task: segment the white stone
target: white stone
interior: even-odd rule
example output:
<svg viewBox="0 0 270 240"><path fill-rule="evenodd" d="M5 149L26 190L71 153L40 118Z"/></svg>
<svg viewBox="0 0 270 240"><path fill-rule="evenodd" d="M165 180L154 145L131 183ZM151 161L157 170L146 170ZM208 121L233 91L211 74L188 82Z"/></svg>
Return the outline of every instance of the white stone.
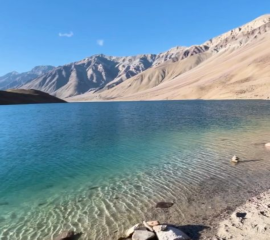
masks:
<svg viewBox="0 0 270 240"><path fill-rule="evenodd" d="M158 226L154 226L153 228L156 233L157 236L159 240L190 240L190 238L183 232L177 228L173 227L174 226L164 225L160 225Z"/></svg>
<svg viewBox="0 0 270 240"><path fill-rule="evenodd" d="M239 161L239 157L238 157L234 155L231 160L231 162L238 163Z"/></svg>
<svg viewBox="0 0 270 240"><path fill-rule="evenodd" d="M125 233L125 237L129 238L134 232L139 225L140 224L137 224L127 230Z"/></svg>
<svg viewBox="0 0 270 240"><path fill-rule="evenodd" d="M132 240L149 240L155 238L155 234L156 233L145 230L135 230L134 234L132 236Z"/></svg>

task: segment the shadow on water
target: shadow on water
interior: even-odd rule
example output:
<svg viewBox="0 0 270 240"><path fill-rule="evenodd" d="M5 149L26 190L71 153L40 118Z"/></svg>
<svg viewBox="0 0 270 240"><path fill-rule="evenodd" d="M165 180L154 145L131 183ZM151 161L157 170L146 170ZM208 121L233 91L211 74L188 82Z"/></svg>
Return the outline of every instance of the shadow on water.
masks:
<svg viewBox="0 0 270 240"><path fill-rule="evenodd" d="M263 161L263 159L256 159L252 160L243 160L239 162L239 164L251 162L254 162Z"/></svg>
<svg viewBox="0 0 270 240"><path fill-rule="evenodd" d="M253 160L242 160L238 162L231 162L232 167L233 166L236 166L240 164L254 162L263 161L263 159L255 159Z"/></svg>
<svg viewBox="0 0 270 240"><path fill-rule="evenodd" d="M209 229L210 227L202 225L185 225L181 226L177 226L178 230L179 229L188 235L191 239L195 240L199 240L201 235L201 232L206 229Z"/></svg>

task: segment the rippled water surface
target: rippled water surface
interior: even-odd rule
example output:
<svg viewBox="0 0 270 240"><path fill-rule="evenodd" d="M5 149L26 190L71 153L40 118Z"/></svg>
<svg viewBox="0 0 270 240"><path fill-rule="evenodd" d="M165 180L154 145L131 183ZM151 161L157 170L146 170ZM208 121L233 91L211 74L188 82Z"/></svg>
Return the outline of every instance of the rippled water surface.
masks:
<svg viewBox="0 0 270 240"><path fill-rule="evenodd" d="M269 187L267 179L270 169L270 152L265 148L263 143L270 142L270 101L170 101L166 102L139 102L85 103L30 105L0 106L0 240L38 240L51 239L64 229L75 229L84 233L81 239L117 239L125 228L142 220L149 214L158 201L169 201L175 203L172 212L183 220L189 211L184 206L188 206L192 197L198 195L202 188L209 190L213 183L223 183L219 186L227 191L234 188L239 190L239 196L243 189L252 191ZM239 155L243 162L233 167L228 160L235 154ZM218 206L223 205L220 198Z"/></svg>

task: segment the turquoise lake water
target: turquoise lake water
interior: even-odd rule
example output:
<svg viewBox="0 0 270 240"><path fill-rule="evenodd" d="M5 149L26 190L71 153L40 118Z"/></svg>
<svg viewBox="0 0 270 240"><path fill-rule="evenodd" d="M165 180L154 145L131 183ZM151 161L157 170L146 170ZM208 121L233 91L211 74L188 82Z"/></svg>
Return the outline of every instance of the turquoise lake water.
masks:
<svg viewBox="0 0 270 240"><path fill-rule="evenodd" d="M269 174L270 166L269 152L262 143L270 142L270 101L162 101L160 102L132 102L86 103L27 105L0 106L0 240L29 240L50 239L66 228L84 232L82 239L116 239L125 228L144 219L146 212L158 201L183 201L196 192L201 183L211 178L227 181L229 186L234 185L251 188L264 183L251 178L252 174L256 174L260 171L262 176ZM235 154L248 161L236 167L229 164L229 159ZM175 211L181 212L181 207L176 204ZM257 162L252 160L263 160Z"/></svg>

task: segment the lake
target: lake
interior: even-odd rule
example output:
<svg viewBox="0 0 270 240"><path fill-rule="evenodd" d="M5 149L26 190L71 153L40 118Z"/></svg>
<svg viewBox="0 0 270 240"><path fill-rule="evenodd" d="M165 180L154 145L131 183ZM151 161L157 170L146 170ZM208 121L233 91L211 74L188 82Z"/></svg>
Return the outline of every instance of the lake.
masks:
<svg viewBox="0 0 270 240"><path fill-rule="evenodd" d="M21 105L0 106L0 240L32 240L49 239L66 229L75 229L84 233L81 239L117 239L125 229L147 218L157 218L161 220L185 223L194 212L201 216L213 213L222 208L239 203L250 194L269 188L270 152L264 146L264 142L270 142L270 101L174 101L85 103ZM154 209L158 201L167 201L175 204L170 209L164 210ZM230 160L236 153L243 161L240 165L231 165Z"/></svg>

